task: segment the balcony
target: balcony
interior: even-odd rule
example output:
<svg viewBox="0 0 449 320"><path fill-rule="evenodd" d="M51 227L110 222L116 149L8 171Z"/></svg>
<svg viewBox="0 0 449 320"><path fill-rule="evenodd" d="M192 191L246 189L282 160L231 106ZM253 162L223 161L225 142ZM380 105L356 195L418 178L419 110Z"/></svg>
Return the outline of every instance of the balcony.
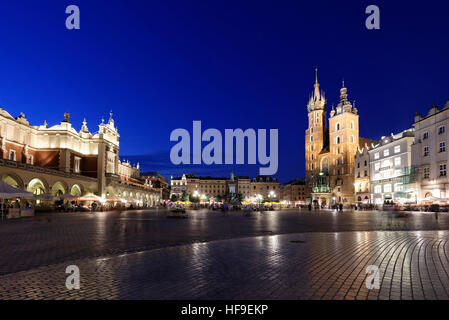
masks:
<svg viewBox="0 0 449 320"><path fill-rule="evenodd" d="M33 165L14 161L5 159L0 159L0 166L19 169L33 172L41 174L45 174L69 178L79 179L89 181L96 181L98 179L78 174L67 172L62 171Z"/></svg>

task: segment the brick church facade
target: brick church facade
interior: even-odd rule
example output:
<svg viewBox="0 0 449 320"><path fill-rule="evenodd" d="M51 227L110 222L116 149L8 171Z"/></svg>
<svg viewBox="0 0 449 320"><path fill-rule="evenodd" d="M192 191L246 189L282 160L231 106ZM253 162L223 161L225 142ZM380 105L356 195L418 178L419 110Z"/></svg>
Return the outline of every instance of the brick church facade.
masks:
<svg viewBox="0 0 449 320"><path fill-rule="evenodd" d="M349 205L355 203L354 194L354 158L358 148L374 141L359 137L359 118L358 111L348 99L348 91L343 82L340 92L340 101L336 107L332 109L327 120L327 101L316 76L314 91L310 97L307 107L308 111L308 128L305 133L306 165L306 191L308 195L308 202L317 205L327 207L337 204Z"/></svg>

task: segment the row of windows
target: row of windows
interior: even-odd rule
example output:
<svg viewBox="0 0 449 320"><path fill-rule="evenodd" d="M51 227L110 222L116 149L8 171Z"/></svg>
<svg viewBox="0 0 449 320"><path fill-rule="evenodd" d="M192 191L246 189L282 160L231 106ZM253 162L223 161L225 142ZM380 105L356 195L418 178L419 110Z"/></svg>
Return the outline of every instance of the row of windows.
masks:
<svg viewBox="0 0 449 320"><path fill-rule="evenodd" d="M439 172L439 176L442 177L446 177L447 175L447 164L445 163L440 163L438 166ZM423 174L423 178L425 179L429 179L430 177L430 167L424 167Z"/></svg>
<svg viewBox="0 0 449 320"><path fill-rule="evenodd" d="M374 164L375 171L379 171L381 167L384 168L388 168L392 166L391 161L392 160L385 160L381 162L383 163L378 162ZM395 159L394 157L394 166L396 166L396 167L401 165L401 159L400 157L396 157Z"/></svg>
<svg viewBox="0 0 449 320"><path fill-rule="evenodd" d="M399 183L394 185L394 190L395 192L399 192L404 191L404 186L401 184ZM384 185L383 186L383 192L387 193L393 191L392 188L392 184L386 184ZM382 193L382 185L376 185L374 188L374 193L378 194Z"/></svg>
<svg viewBox="0 0 449 320"><path fill-rule="evenodd" d="M338 135L335 139L335 144L341 144L343 139L339 136ZM355 139L353 135L351 135L350 138L350 143L355 143Z"/></svg>
<svg viewBox="0 0 449 320"><path fill-rule="evenodd" d="M340 123L336 123L335 128L336 131L339 131L341 128ZM354 126L354 121L351 121L350 128L350 129L354 129L355 125Z"/></svg>
<svg viewBox="0 0 449 320"><path fill-rule="evenodd" d="M401 149L399 145L394 147L394 154L400 153L401 151ZM390 149L385 149L383 152L383 156L386 157L390 155ZM379 159L380 155L380 154L378 151L376 154L375 152L374 159Z"/></svg>
<svg viewBox="0 0 449 320"><path fill-rule="evenodd" d="M444 141L439 143L439 153L445 152L446 150L446 145ZM426 157L430 155L430 148L429 146L425 146L424 148L423 146L423 156Z"/></svg>
<svg viewBox="0 0 449 320"><path fill-rule="evenodd" d="M364 165L366 168L367 164L367 160L364 161ZM357 168L360 168L360 162L357 163Z"/></svg>
<svg viewBox="0 0 449 320"><path fill-rule="evenodd" d="M445 126L440 126L437 131L439 135L444 134L445 132ZM429 138L429 134L428 132L424 132L423 135L423 140L427 140Z"/></svg>
<svg viewBox="0 0 449 320"><path fill-rule="evenodd" d="M10 150L8 159L12 161L17 161L16 152L16 150ZM31 155L29 155L27 161L27 163L33 165L34 163L34 157Z"/></svg>
<svg viewBox="0 0 449 320"><path fill-rule="evenodd" d="M367 177L368 175L368 171L366 170L364 170L364 177ZM361 176L360 170L357 175L357 178L360 178Z"/></svg>

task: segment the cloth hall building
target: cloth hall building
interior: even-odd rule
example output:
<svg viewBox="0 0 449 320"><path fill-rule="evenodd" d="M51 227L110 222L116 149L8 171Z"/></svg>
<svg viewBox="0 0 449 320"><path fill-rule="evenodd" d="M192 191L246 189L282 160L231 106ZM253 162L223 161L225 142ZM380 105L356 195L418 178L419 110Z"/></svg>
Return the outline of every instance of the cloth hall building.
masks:
<svg viewBox="0 0 449 320"><path fill-rule="evenodd" d="M119 197L136 206L153 206L160 200L160 190L152 187L151 183L140 175L139 165L132 165L128 162L119 160L119 140L120 136L116 127L111 113L107 123L102 120L96 133L90 133L85 120L79 131L75 130L70 121L70 115L66 112L63 120L58 124L50 126L45 122L41 125L32 125L22 112L18 117L14 117L4 109L0 108L0 180L5 182L12 186L38 194L46 193L54 195L71 194L75 196L81 196L92 192L105 199Z"/></svg>

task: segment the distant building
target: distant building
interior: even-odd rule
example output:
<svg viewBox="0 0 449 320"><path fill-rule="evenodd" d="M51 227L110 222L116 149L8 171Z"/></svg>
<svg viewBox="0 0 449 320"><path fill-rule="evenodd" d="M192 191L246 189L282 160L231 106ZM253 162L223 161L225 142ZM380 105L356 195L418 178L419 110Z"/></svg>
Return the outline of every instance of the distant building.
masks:
<svg viewBox="0 0 449 320"><path fill-rule="evenodd" d="M412 145L415 139L415 134L413 129L409 129L397 134L381 138L378 144L368 151L370 159L370 177L371 199L372 203L379 205L390 202L399 203L416 203L416 180L415 169L412 165Z"/></svg>
<svg viewBox="0 0 449 320"><path fill-rule="evenodd" d="M229 178L215 177L199 177L194 174L184 174L180 177L171 178L171 193L170 197L175 194L179 199L184 194L191 196L195 196L209 199L212 198L222 197L228 194L228 184Z"/></svg>
<svg viewBox="0 0 449 320"><path fill-rule="evenodd" d="M146 172L142 173L143 178L144 177L150 182L152 187L159 190L161 195L161 199L164 200L169 200L170 196L170 185L167 178L160 174L156 172Z"/></svg>
<svg viewBox="0 0 449 320"><path fill-rule="evenodd" d="M354 178L355 200L357 204L371 204L370 177L370 160L368 151L373 147L372 143L370 147L366 143L363 148L359 148L355 156L354 165Z"/></svg>
<svg viewBox="0 0 449 320"><path fill-rule="evenodd" d="M447 172L449 157L448 149L449 138L448 134L449 126L449 100L441 110L436 106L431 107L426 116L416 115L414 121L415 137L412 146L412 164L416 169L418 181L417 199L419 203L426 201L439 202L448 202L449 194L449 180Z"/></svg>
<svg viewBox="0 0 449 320"><path fill-rule="evenodd" d="M230 178L218 177L211 177L207 176L203 177L192 174L184 174L180 177L171 177L171 190L170 197L175 194L179 199L184 194L191 196L196 196L209 199L214 199L226 196L230 193ZM259 176L251 179L247 176L235 176L234 181L235 189L237 194L241 194L244 201L275 201L279 200L280 194L279 182L274 178L267 176Z"/></svg>
<svg viewBox="0 0 449 320"><path fill-rule="evenodd" d="M243 199L249 201L251 197L251 179L247 176L238 176L234 178L236 179L237 193L242 195Z"/></svg>
<svg viewBox="0 0 449 320"><path fill-rule="evenodd" d="M301 179L296 179L280 186L280 200L286 202L290 205L296 206L299 205L305 205L307 196L306 195L306 191L305 180Z"/></svg>
<svg viewBox="0 0 449 320"><path fill-rule="evenodd" d="M280 190L279 183L277 179L269 176L257 176L251 180L251 197L260 199L260 201L278 201L280 197Z"/></svg>

